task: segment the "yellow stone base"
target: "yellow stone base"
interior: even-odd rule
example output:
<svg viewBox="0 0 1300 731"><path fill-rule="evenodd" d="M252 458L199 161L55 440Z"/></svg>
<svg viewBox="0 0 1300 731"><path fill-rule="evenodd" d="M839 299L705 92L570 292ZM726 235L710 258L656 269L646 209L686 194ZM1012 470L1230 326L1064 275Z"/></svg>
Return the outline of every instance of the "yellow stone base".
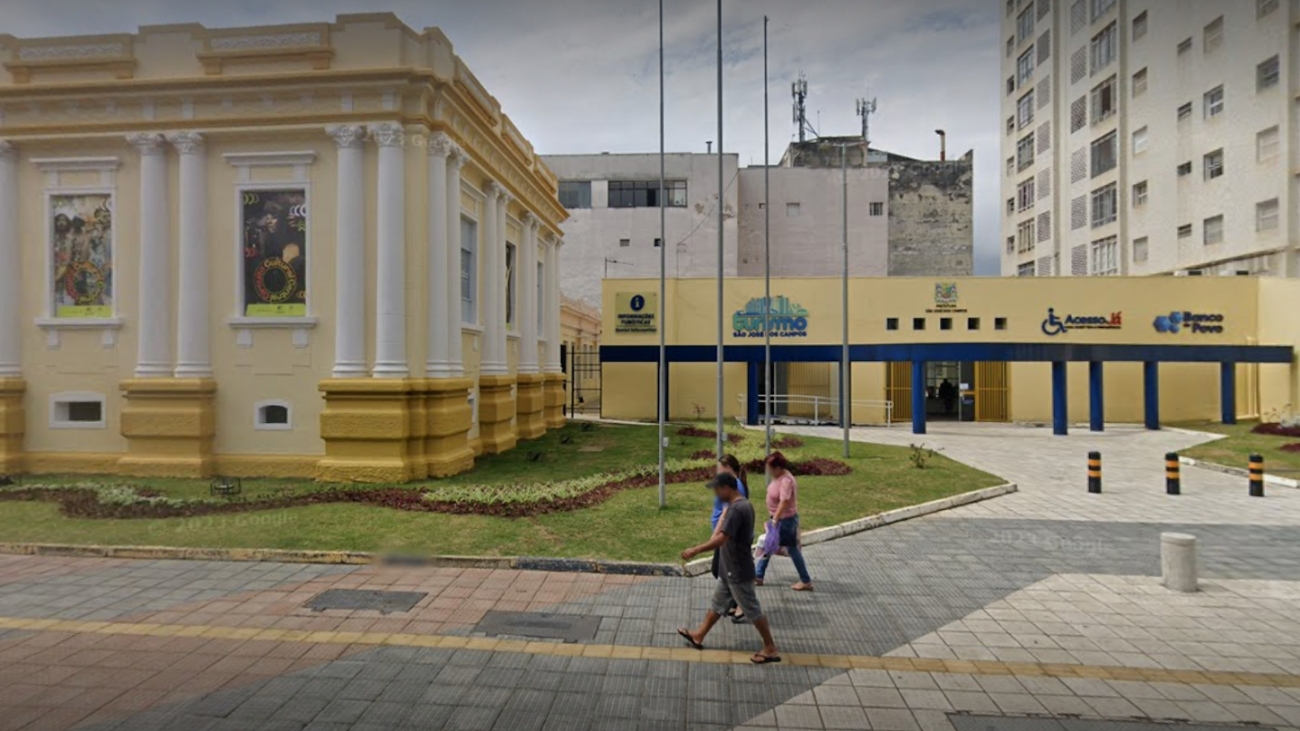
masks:
<svg viewBox="0 0 1300 731"><path fill-rule="evenodd" d="M516 392L516 424L519 439L535 439L544 435L548 430L544 412L544 392L545 376L541 374L519 374Z"/></svg>
<svg viewBox="0 0 1300 731"><path fill-rule="evenodd" d="M417 456L413 455L413 419L418 418L411 407L412 395L423 395L423 383L402 379L338 379L322 381L319 386L326 401L320 420L321 437L325 442L326 455L318 462L317 479L329 482L400 483L427 476L422 445Z"/></svg>
<svg viewBox="0 0 1300 731"><path fill-rule="evenodd" d="M467 471L473 467L475 453L467 438L472 425L472 410L467 399L473 382L468 379L459 378L455 379L431 379L427 381L425 398L426 430L424 448L428 477L447 477Z"/></svg>
<svg viewBox="0 0 1300 731"><path fill-rule="evenodd" d="M215 430L214 398L217 383L210 379L138 379L123 381L120 385L125 402L121 415L121 432L128 442L127 453L118 461L117 470L119 474L138 476L196 478L210 477L216 471L212 447Z"/></svg>
<svg viewBox="0 0 1300 731"><path fill-rule="evenodd" d="M503 376L479 376L479 436L482 454L495 454L504 452L514 448L517 442L517 435L511 422L516 417L516 403L511 389L517 384L515 376L505 375Z"/></svg>
<svg viewBox="0 0 1300 731"><path fill-rule="evenodd" d="M564 408L566 400L565 385L567 378L563 373L545 374L544 401L544 417L547 430L561 429L566 423Z"/></svg>
<svg viewBox="0 0 1300 731"><path fill-rule="evenodd" d="M0 378L0 475L15 474L22 472L24 468L23 450L25 431L25 420L24 397L26 389L25 381L18 378Z"/></svg>

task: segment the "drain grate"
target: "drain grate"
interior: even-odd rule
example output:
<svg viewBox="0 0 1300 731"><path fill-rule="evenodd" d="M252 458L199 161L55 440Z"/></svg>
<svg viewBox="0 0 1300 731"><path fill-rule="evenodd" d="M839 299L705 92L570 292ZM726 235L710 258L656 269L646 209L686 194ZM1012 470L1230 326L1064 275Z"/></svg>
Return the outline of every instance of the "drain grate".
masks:
<svg viewBox="0 0 1300 731"><path fill-rule="evenodd" d="M384 614L409 611L420 601L426 597L428 593L340 589L331 589L316 595L302 606L317 611L331 609L354 610L375 610Z"/></svg>
<svg viewBox="0 0 1300 731"><path fill-rule="evenodd" d="M949 713L948 717L956 731L1241 731L1248 729L1268 731L1260 726L1233 726L1197 724L1182 722L1154 722L1067 718L986 716Z"/></svg>
<svg viewBox="0 0 1300 731"><path fill-rule="evenodd" d="M513 636L544 639L554 639L569 643L594 640L602 618L595 616L489 611L476 626L476 631L489 636Z"/></svg>

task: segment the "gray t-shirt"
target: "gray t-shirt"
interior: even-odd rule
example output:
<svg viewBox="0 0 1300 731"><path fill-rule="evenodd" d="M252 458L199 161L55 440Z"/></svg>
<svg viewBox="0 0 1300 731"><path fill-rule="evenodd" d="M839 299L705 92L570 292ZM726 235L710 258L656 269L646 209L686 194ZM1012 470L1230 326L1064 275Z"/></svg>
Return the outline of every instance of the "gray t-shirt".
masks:
<svg viewBox="0 0 1300 731"><path fill-rule="evenodd" d="M726 535L727 540L718 550L721 574L732 580L742 582L753 581L756 576L752 550L755 515L752 504L742 497L728 506L719 528Z"/></svg>

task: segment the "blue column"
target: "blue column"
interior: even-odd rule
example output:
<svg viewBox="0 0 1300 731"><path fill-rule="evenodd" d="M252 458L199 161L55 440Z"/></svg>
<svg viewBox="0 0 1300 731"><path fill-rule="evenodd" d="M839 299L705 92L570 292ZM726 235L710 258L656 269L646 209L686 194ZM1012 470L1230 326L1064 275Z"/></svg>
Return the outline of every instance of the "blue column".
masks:
<svg viewBox="0 0 1300 731"><path fill-rule="evenodd" d="M913 433L920 435L926 434L926 361L912 361L911 393Z"/></svg>
<svg viewBox="0 0 1300 731"><path fill-rule="evenodd" d="M762 363L750 361L747 364L747 395L746 402L747 406L746 421L751 426L759 424L759 379L762 369Z"/></svg>
<svg viewBox="0 0 1300 731"><path fill-rule="evenodd" d="M1090 430L1096 432L1104 432L1104 380L1103 363L1099 361L1090 361L1089 366L1090 408Z"/></svg>
<svg viewBox="0 0 1300 731"><path fill-rule="evenodd" d="M1053 434L1058 435L1068 435L1068 401L1067 378L1067 363L1063 361L1053 361L1052 366L1052 394L1053 416Z"/></svg>
<svg viewBox="0 0 1300 731"><path fill-rule="evenodd" d="M1221 422L1226 425L1236 423L1236 400L1235 396L1236 386L1236 364L1229 362L1220 363L1221 369L1220 377L1221 399Z"/></svg>
<svg viewBox="0 0 1300 731"><path fill-rule="evenodd" d="M1159 364L1155 362L1144 362L1143 366L1145 427L1150 430L1160 430L1159 379Z"/></svg>

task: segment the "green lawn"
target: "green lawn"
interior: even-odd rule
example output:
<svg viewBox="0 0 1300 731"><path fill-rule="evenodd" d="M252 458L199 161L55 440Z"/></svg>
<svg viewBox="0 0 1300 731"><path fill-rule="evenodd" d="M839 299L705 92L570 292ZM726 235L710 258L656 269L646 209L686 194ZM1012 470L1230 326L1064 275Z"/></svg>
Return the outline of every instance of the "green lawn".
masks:
<svg viewBox="0 0 1300 731"><path fill-rule="evenodd" d="M1259 423L1255 421L1243 422L1233 425L1203 422L1178 424L1182 428L1228 435L1224 438L1185 450L1180 454L1196 459L1246 470L1250 454L1259 454L1265 458L1265 471L1294 479L1300 478L1300 453L1280 451L1282 446L1300 442L1300 438L1257 434L1250 431Z"/></svg>
<svg viewBox="0 0 1300 731"><path fill-rule="evenodd" d="M711 493L698 484L669 485L669 508L658 510L655 487L623 491L595 508L516 519L412 512L355 504L331 504L194 518L114 520L64 518L53 503L0 502L0 541L96 544L351 550L366 551L398 550L461 555L529 555L674 562L682 548L707 539ZM998 484L1004 481L938 455L922 471L911 467L908 449L853 443L849 476L800 478L800 506L804 529L822 527L896 508ZM572 478L656 461L656 427L602 426L589 429L573 424L504 455L481 458L473 471L448 480L468 484L503 484ZM128 480L117 478L110 481L148 487L176 496L207 496L207 483L182 480ZM321 489L312 483L250 480L243 483L247 494ZM824 457L842 459L838 441L806 439L804 447L791 451L801 458ZM671 437L670 457L681 458L712 446L712 440ZM30 477L25 482L107 483L110 479ZM761 505L763 487L755 483L752 498Z"/></svg>

